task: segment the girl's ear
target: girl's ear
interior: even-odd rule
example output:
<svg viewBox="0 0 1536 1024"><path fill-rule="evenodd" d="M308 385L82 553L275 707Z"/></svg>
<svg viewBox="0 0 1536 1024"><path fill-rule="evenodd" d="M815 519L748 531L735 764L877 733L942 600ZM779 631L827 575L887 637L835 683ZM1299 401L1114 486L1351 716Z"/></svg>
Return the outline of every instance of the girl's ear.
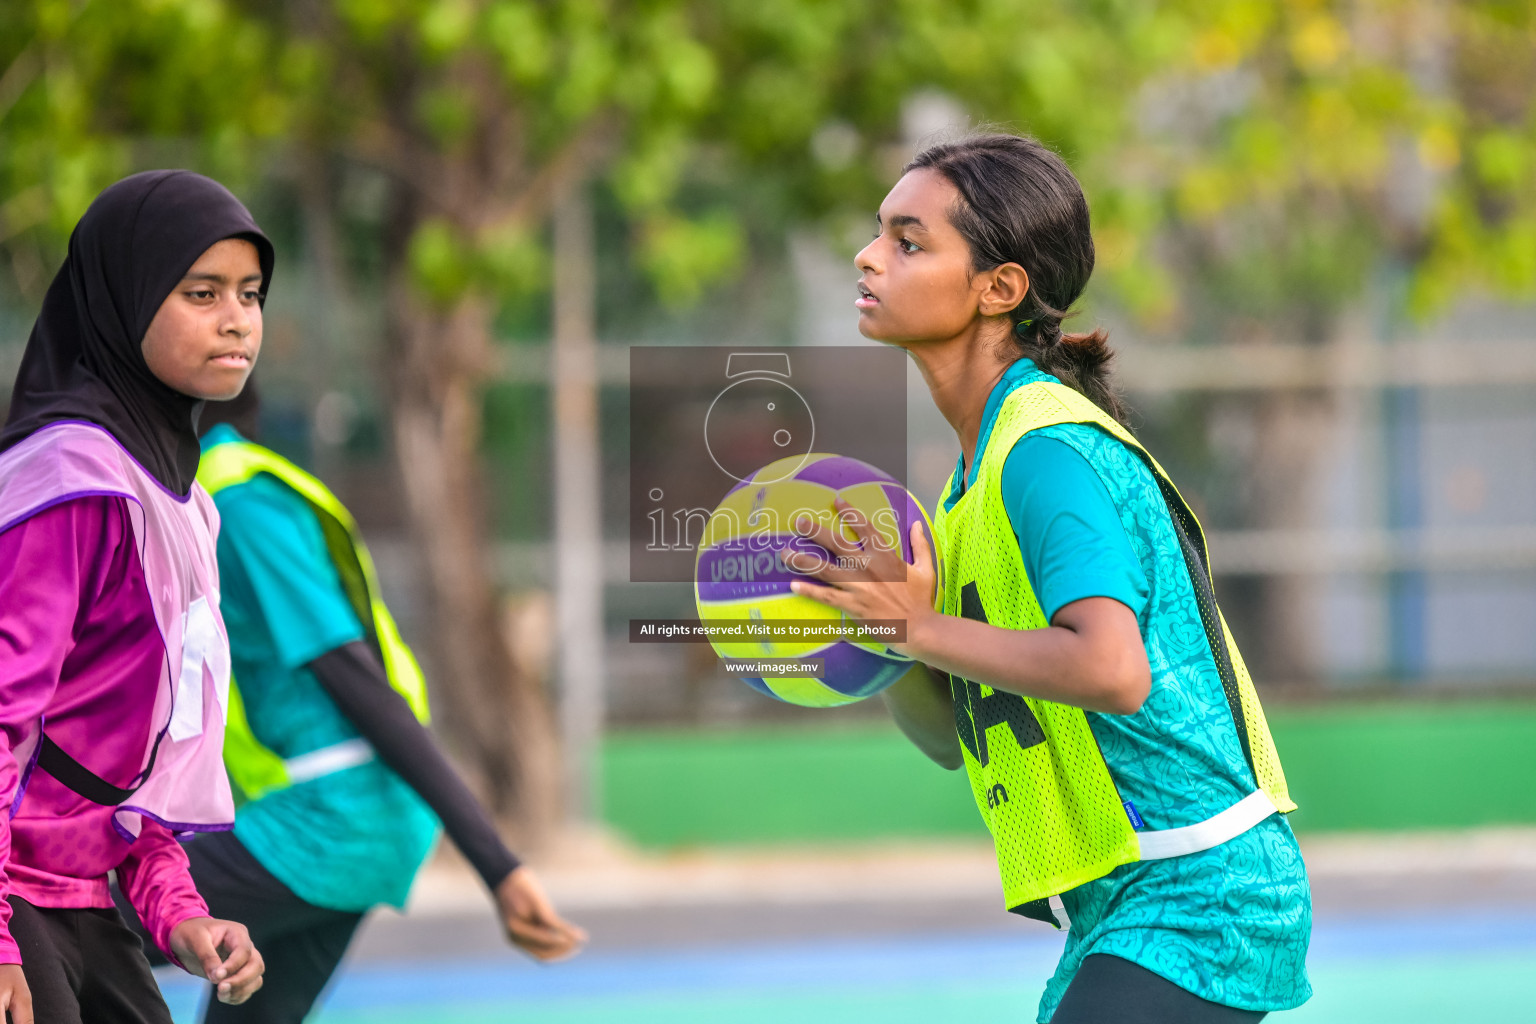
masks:
<svg viewBox="0 0 1536 1024"><path fill-rule="evenodd" d="M994 268L987 272L990 279L984 286L979 297L979 312L986 317L1003 314L1017 307L1024 299L1028 292L1030 283L1028 274L1019 264L1010 262Z"/></svg>

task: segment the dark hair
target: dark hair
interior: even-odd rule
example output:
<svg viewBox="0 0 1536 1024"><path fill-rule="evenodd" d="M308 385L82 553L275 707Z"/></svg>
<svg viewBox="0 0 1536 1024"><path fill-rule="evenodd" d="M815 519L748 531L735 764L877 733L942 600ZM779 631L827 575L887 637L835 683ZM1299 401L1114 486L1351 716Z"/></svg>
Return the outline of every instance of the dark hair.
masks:
<svg viewBox="0 0 1536 1024"><path fill-rule="evenodd" d="M1032 359L1040 369L1087 396L1118 421L1125 423L1125 410L1110 380L1109 364L1113 357L1103 328L1084 334L1064 334L1060 326L1088 283L1096 260L1088 209L1080 184L1060 157L1035 139L1006 134L985 134L927 148L904 168L903 173L923 167L937 172L955 186L961 198L949 217L969 245L974 269L979 272L1012 262L1022 266L1030 278L1027 296L1008 315L1012 326L1011 337L1020 355Z"/></svg>

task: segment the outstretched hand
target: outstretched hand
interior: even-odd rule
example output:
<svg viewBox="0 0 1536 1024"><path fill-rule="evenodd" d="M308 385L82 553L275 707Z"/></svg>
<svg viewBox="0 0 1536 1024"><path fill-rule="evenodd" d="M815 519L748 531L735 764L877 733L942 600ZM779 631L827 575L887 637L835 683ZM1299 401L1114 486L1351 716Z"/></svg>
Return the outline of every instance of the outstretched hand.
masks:
<svg viewBox="0 0 1536 1024"><path fill-rule="evenodd" d="M840 498L836 500L836 523L847 527L856 537L850 541L843 531L802 516L793 526L795 533L816 543L832 557L823 559L798 548L781 548L780 559L791 569L821 581L826 587L804 580L791 581L792 592L838 609L856 620L903 620L906 624L906 641L888 645L898 652L916 657L912 647L914 630L937 613L934 607L936 580L932 550L921 523L913 523L909 532L914 564L905 563L899 547L888 542L861 513Z"/></svg>
<svg viewBox="0 0 1536 1024"><path fill-rule="evenodd" d="M206 978L214 984L218 999L223 1003L238 1005L249 999L263 984L264 961L254 946L245 926L235 922L203 917L186 919L174 927L170 937L171 952L189 973Z"/></svg>
<svg viewBox="0 0 1536 1024"><path fill-rule="evenodd" d="M498 912L508 939L513 944L541 962L553 962L575 955L587 941L588 936L583 929L563 920L556 912L540 884L529 868L521 866L511 872L494 890Z"/></svg>

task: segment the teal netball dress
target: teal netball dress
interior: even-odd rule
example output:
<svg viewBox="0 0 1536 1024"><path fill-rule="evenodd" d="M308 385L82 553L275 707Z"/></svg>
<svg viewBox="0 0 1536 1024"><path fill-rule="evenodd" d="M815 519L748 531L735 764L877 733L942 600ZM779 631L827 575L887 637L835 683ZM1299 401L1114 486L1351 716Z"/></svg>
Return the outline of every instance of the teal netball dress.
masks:
<svg viewBox="0 0 1536 1024"><path fill-rule="evenodd" d="M1118 440L1090 425L1065 423L1025 434L1008 455L1002 475L1002 494L1028 576L1048 620L1063 606L1086 597L1111 597L1134 611L1148 652L1153 684L1143 707L1132 716L1086 712L1090 727L1124 799L1151 830L1167 827L1165 808L1202 819L1229 807L1253 788L1252 772L1232 736L1232 718L1199 621L1195 593L1164 500L1148 467ZM1183 856L1128 864L1061 895L1070 923L1063 957L1041 1000L1037 1020L1048 1022L1085 956L1105 953L1129 960L1210 1001L1246 1010L1271 1011L1297 1007L1312 994L1304 966L1312 920L1306 871L1290 826L1277 813L1220 846ZM984 452L999 409L1011 390L1035 382L1057 382L1025 358L1012 365L990 394L975 451ZM950 505L960 497L960 463ZM1239 792L1229 780L1245 780L1251 789ZM974 483L977 459L973 459L966 487Z"/></svg>

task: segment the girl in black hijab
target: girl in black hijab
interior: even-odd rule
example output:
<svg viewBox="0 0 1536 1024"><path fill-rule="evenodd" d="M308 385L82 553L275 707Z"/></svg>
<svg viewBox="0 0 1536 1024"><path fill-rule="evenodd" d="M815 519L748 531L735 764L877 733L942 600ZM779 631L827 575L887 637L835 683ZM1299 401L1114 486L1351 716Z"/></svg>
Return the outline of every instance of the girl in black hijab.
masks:
<svg viewBox="0 0 1536 1024"><path fill-rule="evenodd" d="M78 420L102 425L160 483L179 496L187 495L195 477L200 451L196 425L204 399L174 389L151 372L141 344L164 300L206 249L225 239L242 239L254 245L261 273L257 301L264 301L274 262L272 246L240 201L219 183L188 171L149 171L125 178L102 192L76 227L65 262L50 287L30 337L12 393L9 415L0 440L2 452L53 421Z"/></svg>
<svg viewBox="0 0 1536 1024"><path fill-rule="evenodd" d="M80 221L28 342L0 441L0 744L0 964L0 1007L14 1023L95 1020L171 1023L138 941L113 908L106 875L112 870L161 950L214 983L221 1002L242 1002L261 985L262 962L242 925L212 919L193 885L176 834L228 829L234 814L220 757L229 668L227 637L218 612L213 503L194 481L199 455L197 420L203 401L238 395L260 349L262 300L273 269L273 248L240 202L217 182L183 170L132 175L103 191Z"/></svg>

